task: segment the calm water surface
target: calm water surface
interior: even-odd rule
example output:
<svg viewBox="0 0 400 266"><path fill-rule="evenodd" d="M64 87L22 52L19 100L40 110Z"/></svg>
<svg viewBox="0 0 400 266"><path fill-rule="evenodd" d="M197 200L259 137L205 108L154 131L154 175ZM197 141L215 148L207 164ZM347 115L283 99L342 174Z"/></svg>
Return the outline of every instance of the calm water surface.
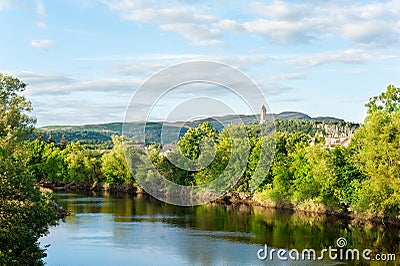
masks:
<svg viewBox="0 0 400 266"><path fill-rule="evenodd" d="M273 260L260 261L257 257L257 251L266 244L271 248L298 249L312 248L318 251L330 246L335 247L336 240L341 236L347 239L347 247L361 250L368 248L377 253L399 253L397 260L391 265L398 265L400 257L400 229L374 226L356 226L332 217L314 216L277 211L256 206L213 204L194 207L182 207L166 204L145 195L131 196L123 196L104 194L56 194L57 201L71 213L59 226L50 228L50 234L40 240L43 246L50 244L45 261L48 265L335 265L352 264L356 262L344 261L333 261L326 259L322 261L279 261L276 256Z"/></svg>

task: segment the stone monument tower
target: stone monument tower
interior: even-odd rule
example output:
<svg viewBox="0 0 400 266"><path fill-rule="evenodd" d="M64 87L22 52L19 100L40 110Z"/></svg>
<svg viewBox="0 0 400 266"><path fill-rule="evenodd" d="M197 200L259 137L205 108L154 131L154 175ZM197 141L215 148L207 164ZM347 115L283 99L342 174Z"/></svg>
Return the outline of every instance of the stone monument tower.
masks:
<svg viewBox="0 0 400 266"><path fill-rule="evenodd" d="M267 121L266 107L263 105L261 109L260 116L260 123L263 123Z"/></svg>

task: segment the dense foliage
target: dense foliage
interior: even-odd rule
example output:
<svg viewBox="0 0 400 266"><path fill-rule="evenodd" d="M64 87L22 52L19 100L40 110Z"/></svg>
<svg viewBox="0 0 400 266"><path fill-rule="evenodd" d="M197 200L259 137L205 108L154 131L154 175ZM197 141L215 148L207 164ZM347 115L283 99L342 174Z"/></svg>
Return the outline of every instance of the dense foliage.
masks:
<svg viewBox="0 0 400 266"><path fill-rule="evenodd" d="M105 182L111 184L133 184L133 179L127 164L122 146L122 137L112 136L113 148L110 150L89 149L86 145L82 145L76 142L69 143L64 147L59 143L51 142L37 139L29 143L30 156L28 156L28 167L35 175L37 181L44 182L53 182L68 183L70 182L91 184L99 182Z"/></svg>
<svg viewBox="0 0 400 266"><path fill-rule="evenodd" d="M366 105L368 109L368 115L363 126L356 133L350 146L355 150L354 158L357 166L368 178L362 182L355 208L358 210L383 216L398 216L400 212L400 107L400 89L390 85L385 92L378 96L371 98L370 102Z"/></svg>
<svg viewBox="0 0 400 266"><path fill-rule="evenodd" d="M39 246L38 239L48 232L48 225L54 222L56 211L50 195L41 193L35 185L35 177L28 168L27 158L30 154L23 141L32 131L34 120L26 114L31 110L30 102L20 95L26 85L17 79L12 77L0 74L0 265L33 265L42 264L41 260L45 255L44 251Z"/></svg>
<svg viewBox="0 0 400 266"><path fill-rule="evenodd" d="M381 95L373 97L367 105L368 115L365 120L365 124L355 132L349 147L340 147L330 150L321 145L309 146L304 140L288 147L284 144L293 136L278 136L274 164L271 168L272 182L261 191L258 196L265 200L279 200L297 204L306 203L321 203L327 206L336 207L340 206L347 207L370 217L390 218L399 219L400 211L400 89L390 85Z"/></svg>

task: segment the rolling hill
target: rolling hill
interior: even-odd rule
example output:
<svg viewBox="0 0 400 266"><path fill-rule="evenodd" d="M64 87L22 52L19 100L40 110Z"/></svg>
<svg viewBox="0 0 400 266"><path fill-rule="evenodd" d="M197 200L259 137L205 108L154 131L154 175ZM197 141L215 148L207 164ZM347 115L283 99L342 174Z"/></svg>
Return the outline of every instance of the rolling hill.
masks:
<svg viewBox="0 0 400 266"><path fill-rule="evenodd" d="M209 123L218 130L222 130L223 126L232 123L243 123L247 125L258 123L259 115L227 115L223 116L215 117L186 122L176 122L172 123L152 122L147 123L144 130L144 122L134 122L125 124L125 132L129 137L133 137L139 143L141 143L146 133L146 141L153 142L159 142L161 138L163 143L169 143L174 142L190 128L205 122ZM72 126L68 125L64 126L48 126L37 128L35 132L30 138L34 139L39 136L44 139L53 138L56 142L60 141L63 135L68 142L75 141L89 145L97 146L101 145L105 148L110 147L111 143L111 136L116 135L122 135L123 123L119 122L114 123L94 124ZM283 112L272 116L276 121L277 131L301 131L305 133L312 134L315 132L317 124L325 123L342 125L347 124L344 120L332 117L317 117L313 118L304 113L296 112ZM358 127L358 124L350 123L352 125ZM162 129L163 136L159 136ZM271 115L267 118L271 120ZM277 122L279 121L287 121L285 122Z"/></svg>

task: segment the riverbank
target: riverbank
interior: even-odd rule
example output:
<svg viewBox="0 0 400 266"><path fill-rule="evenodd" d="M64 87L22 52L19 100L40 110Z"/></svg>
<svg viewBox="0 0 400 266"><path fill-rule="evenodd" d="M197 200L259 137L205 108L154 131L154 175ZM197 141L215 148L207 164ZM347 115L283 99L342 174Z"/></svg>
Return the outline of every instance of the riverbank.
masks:
<svg viewBox="0 0 400 266"><path fill-rule="evenodd" d="M291 202L267 200L262 200L257 198L253 196L254 202L266 208L280 209L285 210L289 210L294 212L309 213L337 217L349 221L353 224L366 225L381 225L385 226L388 225L392 225L398 227L400 226L400 217L386 216L379 216L371 214L365 213L359 213L351 209L346 205L339 206L335 207L327 206L323 204L310 201L300 204L296 204Z"/></svg>
<svg viewBox="0 0 400 266"><path fill-rule="evenodd" d="M293 212L331 216L350 221L355 224L372 225L389 225L400 226L400 221L399 217L388 217L378 216L362 213L358 213L348 208L347 206L329 207L319 203L311 202L296 204L289 202L271 200L259 198L254 194L238 192L233 191L228 193L215 201L214 202L225 204L239 204L259 206L270 209L284 210ZM104 183L79 183L71 182L67 183L59 182L42 182L39 187L55 192L88 192L90 191L95 192L122 193L130 195L147 194L143 189L133 184L128 184L120 185ZM65 210L58 210L60 215L66 215Z"/></svg>
<svg viewBox="0 0 400 266"><path fill-rule="evenodd" d="M89 183L63 182L42 182L39 184L41 188L48 189L52 191L60 191L67 192L84 191L107 192L121 192L131 194L135 194L144 193L144 191L139 187L133 184L116 185L116 184L101 183L97 182L93 183Z"/></svg>
<svg viewBox="0 0 400 266"><path fill-rule="evenodd" d="M63 219L68 215L69 215L68 211L66 210L60 205L55 201L53 199L53 203L55 208L57 212L56 216L53 218L56 220ZM50 193L54 193L54 191L52 189L44 187L45 186L40 185L39 188L41 193L46 194Z"/></svg>

